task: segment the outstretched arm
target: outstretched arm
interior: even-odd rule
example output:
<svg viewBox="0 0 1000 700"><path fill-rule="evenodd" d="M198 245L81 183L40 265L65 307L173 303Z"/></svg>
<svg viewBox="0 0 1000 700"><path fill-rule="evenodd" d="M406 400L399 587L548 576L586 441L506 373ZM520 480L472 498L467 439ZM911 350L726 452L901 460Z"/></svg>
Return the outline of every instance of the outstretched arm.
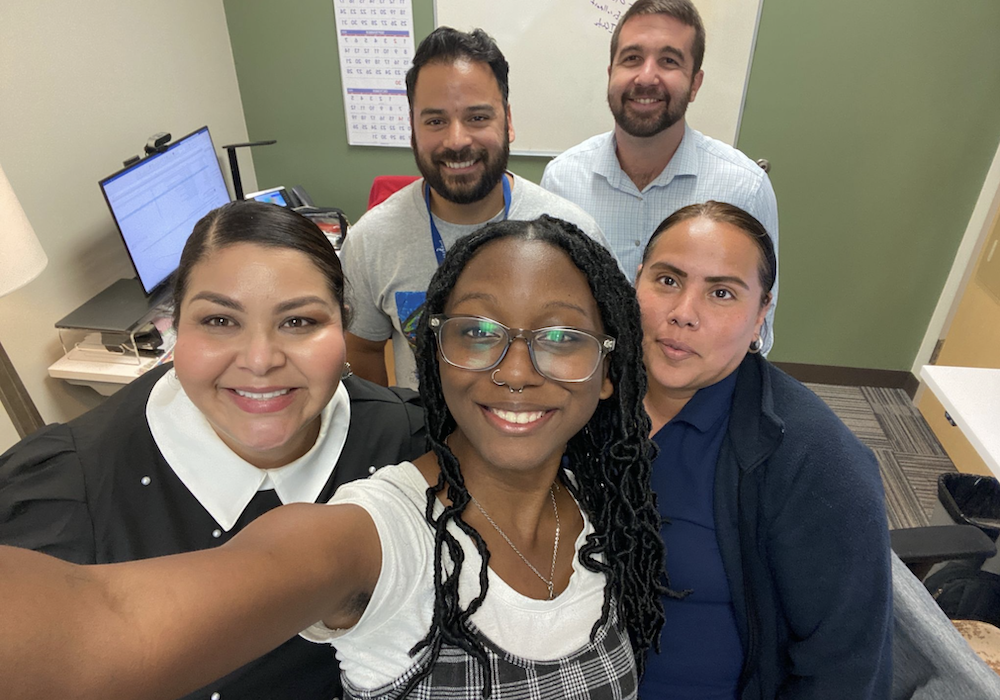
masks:
<svg viewBox="0 0 1000 700"><path fill-rule="evenodd" d="M356 506L291 505L276 509L259 518L227 544L216 549L106 566L76 566L31 551L0 547L0 630L0 683L5 697L21 700L56 697L172 699L187 693L259 656L321 619L331 628L351 627L360 617L380 572L381 554L377 532L367 512Z"/></svg>

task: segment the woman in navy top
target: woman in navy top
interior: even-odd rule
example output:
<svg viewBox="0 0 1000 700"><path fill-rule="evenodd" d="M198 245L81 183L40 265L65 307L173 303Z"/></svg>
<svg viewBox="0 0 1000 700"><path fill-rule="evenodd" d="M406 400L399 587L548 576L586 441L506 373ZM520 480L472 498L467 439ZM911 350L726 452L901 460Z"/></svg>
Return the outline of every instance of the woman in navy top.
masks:
<svg viewBox="0 0 1000 700"><path fill-rule="evenodd" d="M665 597L665 621L659 654L651 653L640 695L647 698L887 698L891 680L891 586L888 535L878 466L873 456L814 394L761 358L763 325L776 275L776 256L765 230L757 220L737 207L712 201L680 209L661 224L646 248L636 285L643 316L644 352L650 386L645 403L652 420L652 435L660 450L653 472L672 589L688 591L684 599Z"/></svg>

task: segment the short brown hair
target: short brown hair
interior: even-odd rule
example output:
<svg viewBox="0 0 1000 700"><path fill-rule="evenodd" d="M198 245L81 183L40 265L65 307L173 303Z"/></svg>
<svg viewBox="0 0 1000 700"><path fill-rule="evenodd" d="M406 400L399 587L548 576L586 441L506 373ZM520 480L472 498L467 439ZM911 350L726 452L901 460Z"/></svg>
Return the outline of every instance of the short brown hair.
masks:
<svg viewBox="0 0 1000 700"><path fill-rule="evenodd" d="M613 64L617 53L620 33L622 28L627 21L635 16L660 14L671 17L695 29L695 35L692 47L693 68L692 75L697 73L701 69L705 50L706 34L700 15L694 5L688 0L637 0L621 17L612 34L610 57L610 63Z"/></svg>

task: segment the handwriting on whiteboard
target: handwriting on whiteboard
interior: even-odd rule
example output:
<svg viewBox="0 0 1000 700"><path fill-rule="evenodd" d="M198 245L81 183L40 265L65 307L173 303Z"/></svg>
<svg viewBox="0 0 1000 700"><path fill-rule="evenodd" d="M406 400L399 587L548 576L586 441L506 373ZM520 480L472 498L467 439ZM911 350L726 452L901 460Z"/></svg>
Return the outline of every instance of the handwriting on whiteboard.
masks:
<svg viewBox="0 0 1000 700"><path fill-rule="evenodd" d="M634 0L584 0L592 7L594 14L593 26L604 31L609 34L612 34L622 15L631 5Z"/></svg>

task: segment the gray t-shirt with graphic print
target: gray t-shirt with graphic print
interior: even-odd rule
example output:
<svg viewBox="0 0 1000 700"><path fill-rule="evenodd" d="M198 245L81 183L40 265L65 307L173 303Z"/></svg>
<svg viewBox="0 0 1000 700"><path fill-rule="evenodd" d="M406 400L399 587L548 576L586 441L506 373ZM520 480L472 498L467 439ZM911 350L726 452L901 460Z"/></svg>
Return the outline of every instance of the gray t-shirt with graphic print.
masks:
<svg viewBox="0 0 1000 700"><path fill-rule="evenodd" d="M395 363L396 384L416 389L414 342L416 326L429 282L438 265L431 238L430 228L421 179L405 187L365 214L350 228L341 253L341 260L349 285L348 300L354 317L348 331L372 342L392 338ZM574 223L592 238L609 249L607 240L594 219L578 206L514 174L509 219L529 220L547 214ZM447 250L459 238L489 223L504 219L502 210L488 222L470 225L454 225L435 217L435 223Z"/></svg>

